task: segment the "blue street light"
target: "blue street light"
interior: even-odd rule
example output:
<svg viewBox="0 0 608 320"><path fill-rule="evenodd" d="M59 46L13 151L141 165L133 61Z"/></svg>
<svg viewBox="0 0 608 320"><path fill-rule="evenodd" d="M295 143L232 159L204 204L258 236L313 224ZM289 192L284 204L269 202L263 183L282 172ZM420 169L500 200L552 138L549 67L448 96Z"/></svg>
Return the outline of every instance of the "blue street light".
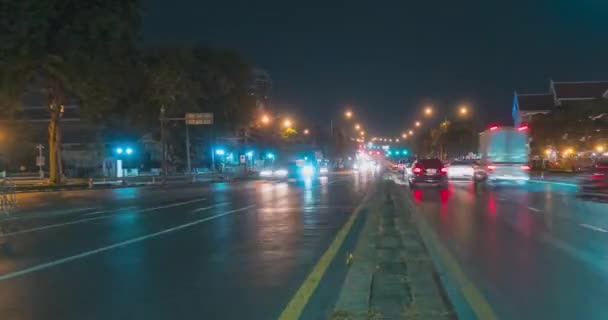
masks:
<svg viewBox="0 0 608 320"><path fill-rule="evenodd" d="M274 159L275 157L275 155L271 153L268 153L267 156L268 159Z"/></svg>
<svg viewBox="0 0 608 320"><path fill-rule="evenodd" d="M223 156L225 154L225 150L221 149L217 149L215 152L217 156L218 155Z"/></svg>
<svg viewBox="0 0 608 320"><path fill-rule="evenodd" d="M251 159L252 158L254 153L252 152L254 151L248 151L247 153L246 151L246 156Z"/></svg>
<svg viewBox="0 0 608 320"><path fill-rule="evenodd" d="M125 149L125 151L127 155L131 155L133 153L133 149L129 147Z"/></svg>
<svg viewBox="0 0 608 320"><path fill-rule="evenodd" d="M115 149L115 152L120 155L121 154L122 154L124 150L122 150L124 149L119 147Z"/></svg>

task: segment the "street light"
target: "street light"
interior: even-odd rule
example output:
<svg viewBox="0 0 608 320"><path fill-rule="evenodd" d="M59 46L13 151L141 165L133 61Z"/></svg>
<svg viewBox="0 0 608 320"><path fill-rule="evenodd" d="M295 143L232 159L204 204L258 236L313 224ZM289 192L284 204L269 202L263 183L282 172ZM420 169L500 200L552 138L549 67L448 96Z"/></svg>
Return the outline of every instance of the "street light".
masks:
<svg viewBox="0 0 608 320"><path fill-rule="evenodd" d="M466 116L468 113L468 108L465 106L461 106L459 109L459 114L462 116Z"/></svg>
<svg viewBox="0 0 608 320"><path fill-rule="evenodd" d="M409 130L408 133L410 136L414 134L415 133L411 130Z"/></svg>
<svg viewBox="0 0 608 320"><path fill-rule="evenodd" d="M596 146L596 151L599 152L603 152L605 149L605 147L601 145L597 145L599 146Z"/></svg>
<svg viewBox="0 0 608 320"><path fill-rule="evenodd" d="M395 138L395 142L397 142L397 143L401 141L397 138L396 140Z"/></svg>
<svg viewBox="0 0 608 320"><path fill-rule="evenodd" d="M360 130L361 128L360 124L355 124L354 128L356 129L354 130Z"/></svg>
<svg viewBox="0 0 608 320"><path fill-rule="evenodd" d="M260 118L261 123L266 125L266 124L270 123L270 117L267 115L262 115L261 120Z"/></svg>
<svg viewBox="0 0 608 320"><path fill-rule="evenodd" d="M431 116L433 112L433 111L432 107L428 106L424 109L424 114L427 116Z"/></svg>
<svg viewBox="0 0 608 320"><path fill-rule="evenodd" d="M415 124L416 127L420 127L421 124L420 121L416 121Z"/></svg>
<svg viewBox="0 0 608 320"><path fill-rule="evenodd" d="M353 112L349 110L347 110L344 114L347 119L351 119L353 115Z"/></svg>
<svg viewBox="0 0 608 320"><path fill-rule="evenodd" d="M123 154L124 150L124 149L119 147L115 149L116 154Z"/></svg>
<svg viewBox="0 0 608 320"><path fill-rule="evenodd" d="M215 154L221 156L225 155L225 150L221 149L216 149L215 153L217 153Z"/></svg>
<svg viewBox="0 0 608 320"><path fill-rule="evenodd" d="M404 133L400 136L404 139L408 138L407 137L407 134L405 133Z"/></svg>
<svg viewBox="0 0 608 320"><path fill-rule="evenodd" d="M286 128L291 128L292 124L292 121L289 119L285 119L283 123L283 126Z"/></svg>
<svg viewBox="0 0 608 320"><path fill-rule="evenodd" d="M309 130L308 129L304 129L303 131L304 135L308 135L309 134Z"/></svg>
<svg viewBox="0 0 608 320"><path fill-rule="evenodd" d="M131 155L133 153L133 149L129 147L125 149L125 153L128 155Z"/></svg>
<svg viewBox="0 0 608 320"><path fill-rule="evenodd" d="M365 132L363 131L361 131L359 132L361 136L364 136L365 134Z"/></svg>

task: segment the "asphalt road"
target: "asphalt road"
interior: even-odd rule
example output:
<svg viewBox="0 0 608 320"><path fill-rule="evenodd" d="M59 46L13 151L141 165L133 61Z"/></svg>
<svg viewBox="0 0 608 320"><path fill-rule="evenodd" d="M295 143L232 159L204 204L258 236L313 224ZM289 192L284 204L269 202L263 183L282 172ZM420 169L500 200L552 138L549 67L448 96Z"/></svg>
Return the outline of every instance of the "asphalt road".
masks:
<svg viewBox="0 0 608 320"><path fill-rule="evenodd" d="M327 178L297 183L255 181L186 186L130 188L23 194L19 195L17 212L0 220L0 319L276 319L340 229L366 194L377 177L364 175L335 175ZM307 317L313 319L323 318L333 306L332 293L324 292L323 296L328 298L315 309L307 308Z"/></svg>
<svg viewBox="0 0 608 320"><path fill-rule="evenodd" d="M427 189L411 190L404 186L404 192L410 196L417 213L426 220L443 245L475 286L486 298L499 319L606 319L608 310L608 204L577 197L576 178L567 179L533 182L524 187L475 188L471 183L452 183L447 190Z"/></svg>

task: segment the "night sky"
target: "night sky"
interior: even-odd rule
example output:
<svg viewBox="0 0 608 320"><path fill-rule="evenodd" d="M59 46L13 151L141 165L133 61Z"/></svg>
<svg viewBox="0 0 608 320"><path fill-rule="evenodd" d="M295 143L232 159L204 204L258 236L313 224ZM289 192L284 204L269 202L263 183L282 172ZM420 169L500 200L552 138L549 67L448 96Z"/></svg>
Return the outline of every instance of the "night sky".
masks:
<svg viewBox="0 0 608 320"><path fill-rule="evenodd" d="M144 0L144 41L151 43L193 43L237 49L271 74L274 82L273 103L278 108L292 111L310 122L326 123L330 116L337 118L345 105L352 105L372 135L397 135L419 115L421 106L428 100L445 113L450 112L461 102L469 103L480 120L511 124L510 109L514 90L522 92L547 92L550 79L558 81L608 80L608 1L601 0L451 1L268 1Z"/></svg>

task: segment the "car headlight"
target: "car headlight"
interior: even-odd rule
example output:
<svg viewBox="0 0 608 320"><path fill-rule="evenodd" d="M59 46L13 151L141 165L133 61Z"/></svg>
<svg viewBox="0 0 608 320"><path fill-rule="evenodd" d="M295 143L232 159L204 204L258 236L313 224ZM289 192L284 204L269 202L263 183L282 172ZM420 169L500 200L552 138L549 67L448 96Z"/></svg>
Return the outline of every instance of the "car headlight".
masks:
<svg viewBox="0 0 608 320"><path fill-rule="evenodd" d="M282 177L287 176L288 172L287 170L283 169L279 169L274 172L274 175L277 176Z"/></svg>
<svg viewBox="0 0 608 320"><path fill-rule="evenodd" d="M264 177L268 177L273 175L273 172L270 170L264 170L260 171L260 176Z"/></svg>
<svg viewBox="0 0 608 320"><path fill-rule="evenodd" d="M314 171L314 168L312 166L308 165L302 168L302 174L305 176L312 176Z"/></svg>

